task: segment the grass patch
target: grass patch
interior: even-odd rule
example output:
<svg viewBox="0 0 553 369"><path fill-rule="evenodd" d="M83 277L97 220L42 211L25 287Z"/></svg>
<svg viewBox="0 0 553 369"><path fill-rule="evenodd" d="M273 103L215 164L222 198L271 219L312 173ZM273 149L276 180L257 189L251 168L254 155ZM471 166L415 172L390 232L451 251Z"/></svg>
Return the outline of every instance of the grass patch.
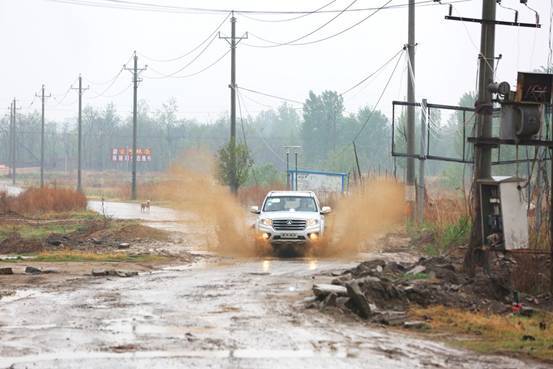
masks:
<svg viewBox="0 0 553 369"><path fill-rule="evenodd" d="M404 274L403 277L404 279L409 280L425 280L430 278L430 275L426 273L422 272L423 273L409 274Z"/></svg>
<svg viewBox="0 0 553 369"><path fill-rule="evenodd" d="M428 222L421 224L410 224L407 229L409 234L419 245L426 255L433 256L444 255L450 248L466 244L469 239L471 228L470 218L467 216L462 216L450 223L436 223Z"/></svg>
<svg viewBox="0 0 553 369"><path fill-rule="evenodd" d="M448 308L441 306L434 306L427 308L414 309L409 313L419 320L425 317L431 317L430 326L433 331L458 335L451 338L450 343L482 353L508 353L518 355L523 355L542 360L553 361L553 314L548 312L539 313L530 318L512 315L504 315L476 313L460 309ZM540 323L545 324L545 329L540 328Z"/></svg>
<svg viewBox="0 0 553 369"><path fill-rule="evenodd" d="M41 262L159 262L167 260L169 258L163 256L143 254L145 255L131 255L122 252L102 253L97 253L84 251L68 250L61 250L59 251L46 251L33 255L32 261Z"/></svg>
<svg viewBox="0 0 553 369"><path fill-rule="evenodd" d="M0 225L0 240L7 238L11 235L18 233L23 240L41 239L46 237L52 233L67 234L82 229L83 225L76 223L71 223L67 224L47 224L37 225L25 224L13 225L15 224L7 225Z"/></svg>

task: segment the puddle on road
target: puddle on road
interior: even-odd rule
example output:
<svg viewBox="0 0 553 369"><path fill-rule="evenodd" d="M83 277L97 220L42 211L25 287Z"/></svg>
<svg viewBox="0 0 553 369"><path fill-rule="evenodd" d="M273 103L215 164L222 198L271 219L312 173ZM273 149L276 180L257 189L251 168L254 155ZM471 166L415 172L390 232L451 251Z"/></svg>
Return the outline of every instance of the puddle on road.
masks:
<svg viewBox="0 0 553 369"><path fill-rule="evenodd" d="M71 360L77 358L81 360L108 359L144 359L185 358L217 358L222 359L229 358L252 359L277 359L320 358L345 358L349 356L347 351L338 351L332 352L308 350L277 350L255 349L239 349L237 350L192 350L170 351L141 351L119 352L65 352L47 353L10 358L8 357L0 358L0 366L8 366L16 364L23 364L63 360Z"/></svg>
<svg viewBox="0 0 553 369"><path fill-rule="evenodd" d="M4 304L22 299L33 296L40 293L39 291L31 289L27 289L25 290L17 290L14 294L6 296L4 296L0 299L0 303Z"/></svg>

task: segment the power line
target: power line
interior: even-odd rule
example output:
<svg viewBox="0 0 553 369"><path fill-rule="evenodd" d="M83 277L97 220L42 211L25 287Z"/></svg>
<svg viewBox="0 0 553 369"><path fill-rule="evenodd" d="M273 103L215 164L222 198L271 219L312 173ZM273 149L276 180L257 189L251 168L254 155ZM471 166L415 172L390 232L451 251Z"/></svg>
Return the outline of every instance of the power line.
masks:
<svg viewBox="0 0 553 369"><path fill-rule="evenodd" d="M342 96L348 93L356 88L362 84L375 75L379 72L395 59L397 57L405 51L405 47L404 49L403 47L389 59L382 65L379 68L357 83L344 91L344 92L340 93Z"/></svg>
<svg viewBox="0 0 553 369"><path fill-rule="evenodd" d="M367 125L374 114L374 113L386 91L393 77L401 59L399 57L391 73L378 99L369 115L355 136L352 141L355 142Z"/></svg>
<svg viewBox="0 0 553 369"><path fill-rule="evenodd" d="M197 50L212 38L220 29L228 19L231 13L229 12L225 17L218 25L209 35L209 36L196 46L187 52L182 55L173 58L163 59L159 59L150 57L141 53L138 54L151 61L156 62L171 62L179 60L184 58L193 53Z"/></svg>
<svg viewBox="0 0 553 369"><path fill-rule="evenodd" d="M246 44L247 46L259 48L270 48L282 46L304 46L326 41L333 38L341 35L346 32L347 32L368 20L369 19L380 11L384 9L386 5L390 4L392 0L387 0L387 2L382 6L376 9L370 14L359 21L348 27L332 35L316 40L306 42L298 43L295 42L302 39L308 36L306 36L286 43L280 43L262 38L254 34L251 35L265 42L271 43L273 45L262 45ZM307 35L311 35L321 29L322 27L320 27ZM330 20L332 21L342 14L342 13ZM329 23L329 20L324 26Z"/></svg>
<svg viewBox="0 0 553 369"><path fill-rule="evenodd" d="M90 84L93 85L100 85L98 86L105 85L111 83L116 79L117 79L120 73L119 71L115 76L105 81L100 81L100 82L89 80L89 79L85 77L81 77ZM132 57L132 53L130 57L122 64L127 64L131 61Z"/></svg>
<svg viewBox="0 0 553 369"><path fill-rule="evenodd" d="M342 15L359 0L354 0L348 4L345 8L332 18L308 33L301 36L292 40L284 42L278 42L272 41L256 36L255 37L263 41L273 44L274 45L267 45L263 46L258 44L258 47L276 47L281 46L292 45L299 41L304 39L314 34L322 29L334 21ZM393 0L388 0L388 3L392 1ZM249 45L252 46L254 45Z"/></svg>
<svg viewBox="0 0 553 369"><path fill-rule="evenodd" d="M154 69L152 69L154 72L159 74L161 76L155 77L153 76L148 78L153 79L161 79L170 78L181 72L187 68L200 58L212 44L217 38L218 37L213 36L211 39L203 49L191 60L182 67L173 72L166 74L158 71Z"/></svg>
<svg viewBox="0 0 553 369"><path fill-rule="evenodd" d="M95 96L92 96L89 98L93 99L98 98L104 96L106 92L110 90L114 85L122 73L124 69L123 66L118 72L112 79L110 84L101 92L96 94Z"/></svg>
<svg viewBox="0 0 553 369"><path fill-rule="evenodd" d="M169 13L176 13L195 14L199 13L212 14L228 13L234 10L232 9L190 7L163 5L145 2L116 0L100 0L96 1L90 0L47 0L53 2L74 5L129 10ZM240 14L277 15L328 14L343 12L337 9L327 10L322 9L315 12L312 10L262 10L240 9L235 9L234 12ZM434 0L424 0L414 3L419 6L425 6L444 5L471 1L473 0L455 0L445 3L439 3ZM379 9L374 7L365 7L361 8L351 8L345 12L361 12ZM407 3L390 5L384 9L394 9L407 7Z"/></svg>
<svg viewBox="0 0 553 369"><path fill-rule="evenodd" d="M272 153L280 160L285 163L285 160L277 153L274 150L269 144L266 140L257 130L252 123L250 126L252 129L259 137L264 144L269 150ZM244 109L245 109L247 116L247 120L250 116L246 106L244 104ZM240 105L240 95L241 95L239 90L237 90L238 100Z"/></svg>
<svg viewBox="0 0 553 369"><path fill-rule="evenodd" d="M265 96L281 100L286 101L297 104L302 104L303 106L303 102L296 100L285 98L270 94L254 90L238 86L237 87L237 88L242 90L249 91L249 92Z"/></svg>
<svg viewBox="0 0 553 369"><path fill-rule="evenodd" d="M331 1L320 7L312 11L289 18L283 19L264 19L251 16L246 13L242 13L243 16L249 19L260 22L275 23L294 21L317 13L321 13L321 11L336 2L336 0L331 0Z"/></svg>
<svg viewBox="0 0 553 369"><path fill-rule="evenodd" d="M211 68L220 62L224 57L230 53L230 49L229 49L217 59L212 63L200 70L196 72L187 75L177 76L172 76L169 78L173 78L180 79L189 78L200 74ZM157 77L152 77L144 75L144 78L150 79L154 79Z"/></svg>

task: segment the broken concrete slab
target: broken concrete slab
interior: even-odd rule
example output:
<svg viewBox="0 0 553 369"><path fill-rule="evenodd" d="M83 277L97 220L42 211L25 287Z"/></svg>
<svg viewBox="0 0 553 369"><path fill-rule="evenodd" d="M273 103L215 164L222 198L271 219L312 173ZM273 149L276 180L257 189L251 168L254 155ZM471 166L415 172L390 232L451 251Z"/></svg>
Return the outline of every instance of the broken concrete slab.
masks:
<svg viewBox="0 0 553 369"><path fill-rule="evenodd" d="M429 329L430 327L426 322L422 321L407 321L403 322L403 327L409 329L416 329L418 330Z"/></svg>
<svg viewBox="0 0 553 369"><path fill-rule="evenodd" d="M27 266L25 269L25 273L28 274L41 274L42 272L42 270L38 268L30 266Z"/></svg>
<svg viewBox="0 0 553 369"><path fill-rule="evenodd" d="M336 299L337 301L337 297L336 293L331 293L327 295L323 302L323 306L326 307L332 307L337 305Z"/></svg>
<svg viewBox="0 0 553 369"><path fill-rule="evenodd" d="M416 266L405 273L405 274L410 275L415 275L421 273L423 273L426 269L426 267L422 265L418 265Z"/></svg>
<svg viewBox="0 0 553 369"><path fill-rule="evenodd" d="M347 295L350 297L350 300L356 308L358 315L363 318L368 319L373 313L369 304L358 283L353 282L346 284Z"/></svg>
<svg viewBox="0 0 553 369"><path fill-rule="evenodd" d="M94 276L106 276L108 275L108 271L106 270L92 270L91 274Z"/></svg>
<svg viewBox="0 0 553 369"><path fill-rule="evenodd" d="M383 311L376 315L373 321L383 324L393 326L403 325L407 318L407 313L400 311Z"/></svg>
<svg viewBox="0 0 553 369"><path fill-rule="evenodd" d="M346 287L341 286L337 285L327 284L314 284L313 287L313 291L315 295L321 299L323 299L328 295L331 293L335 293L338 296L347 296L348 293Z"/></svg>
<svg viewBox="0 0 553 369"><path fill-rule="evenodd" d="M2 267L4 268L0 268L0 275L10 275L14 274L13 271L14 270L10 267Z"/></svg>
<svg viewBox="0 0 553 369"><path fill-rule="evenodd" d="M107 270L99 269L97 270L92 270L92 275L95 276L114 276L126 278L127 277L137 276L139 272L133 271L129 271L113 270Z"/></svg>

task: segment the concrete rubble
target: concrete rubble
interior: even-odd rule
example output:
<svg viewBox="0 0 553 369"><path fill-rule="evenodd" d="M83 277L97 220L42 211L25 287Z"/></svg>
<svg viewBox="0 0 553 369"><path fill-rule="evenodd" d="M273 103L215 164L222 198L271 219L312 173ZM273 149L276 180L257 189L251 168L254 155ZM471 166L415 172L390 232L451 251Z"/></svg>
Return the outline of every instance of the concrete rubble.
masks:
<svg viewBox="0 0 553 369"><path fill-rule="evenodd" d="M441 305L468 309L472 311L485 311L499 313L511 312L514 297L510 279L505 277L509 272L508 268L511 264L506 257L501 257L492 262L492 267L489 274L482 271L472 278L467 275L461 269L461 261L444 257L420 258L416 263L397 263L378 259L364 262L354 268L330 275L334 277L331 284L315 284L312 289L316 300L305 303L309 308L336 308L346 312L351 312L366 320L387 325L400 325L409 329L427 329L426 322L408 320L408 309L413 306L426 307L432 305ZM519 314L528 316L533 315L538 307L525 305ZM542 296L548 304L553 303L552 296ZM534 297L526 297L526 301L539 301Z"/></svg>
<svg viewBox="0 0 553 369"><path fill-rule="evenodd" d="M139 272L131 271L113 270L115 269L108 270L100 269L96 269L91 272L92 276L113 276L125 278L130 277L137 276Z"/></svg>

